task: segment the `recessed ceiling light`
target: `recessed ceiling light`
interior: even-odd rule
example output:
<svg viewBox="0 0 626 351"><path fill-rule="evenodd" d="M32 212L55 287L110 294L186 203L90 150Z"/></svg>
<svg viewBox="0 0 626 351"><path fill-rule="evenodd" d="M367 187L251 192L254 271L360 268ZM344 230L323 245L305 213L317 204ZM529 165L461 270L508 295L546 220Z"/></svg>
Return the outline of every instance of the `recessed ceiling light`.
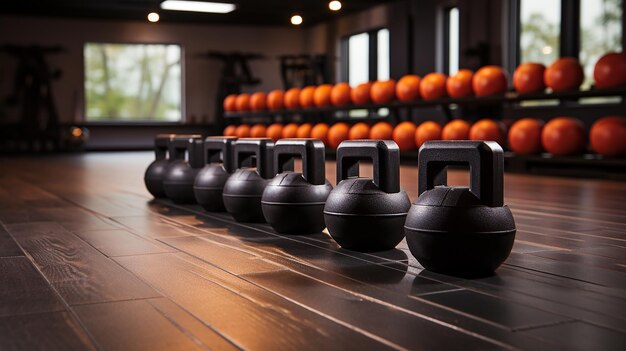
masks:
<svg viewBox="0 0 626 351"><path fill-rule="evenodd" d="M192 1L171 0L167 0L161 3L161 8L165 10L185 11L194 12L217 13L228 13L234 11L236 8L235 4L230 3L214 2Z"/></svg>
<svg viewBox="0 0 626 351"><path fill-rule="evenodd" d="M160 18L159 14L155 12L152 12L148 14L147 18L149 22L158 22Z"/></svg>
<svg viewBox="0 0 626 351"><path fill-rule="evenodd" d="M303 18L299 15L293 15L291 18L291 23L294 25L298 25L302 24L303 20Z"/></svg>
<svg viewBox="0 0 626 351"><path fill-rule="evenodd" d="M328 5L329 9L333 11L338 11L342 8L342 4L340 1L334 0L335 1L330 1Z"/></svg>

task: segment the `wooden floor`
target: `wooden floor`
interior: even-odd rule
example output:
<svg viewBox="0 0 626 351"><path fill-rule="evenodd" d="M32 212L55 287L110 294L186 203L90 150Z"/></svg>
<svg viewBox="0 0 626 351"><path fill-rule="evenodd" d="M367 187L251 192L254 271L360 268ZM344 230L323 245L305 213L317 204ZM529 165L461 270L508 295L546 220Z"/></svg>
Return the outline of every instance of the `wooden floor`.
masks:
<svg viewBox="0 0 626 351"><path fill-rule="evenodd" d="M151 160L152 153L101 153L81 155L0 159L0 350L65 350L82 349L127 350L247 349L254 350L363 350L367 349L450 350L526 349L531 350L626 350L626 183L507 175L505 181L506 201L515 215L518 231L513 253L494 277L466 280L424 271L402 242L395 250L370 255L342 250L325 234L309 236L283 236L274 233L267 225L237 225L226 214L207 214L197 206L175 206L165 201L152 201L142 184L143 171ZM416 167L402 168L402 183L413 201L416 197ZM334 165L329 162L329 180L334 181ZM463 174L454 173L453 180L463 182Z"/></svg>

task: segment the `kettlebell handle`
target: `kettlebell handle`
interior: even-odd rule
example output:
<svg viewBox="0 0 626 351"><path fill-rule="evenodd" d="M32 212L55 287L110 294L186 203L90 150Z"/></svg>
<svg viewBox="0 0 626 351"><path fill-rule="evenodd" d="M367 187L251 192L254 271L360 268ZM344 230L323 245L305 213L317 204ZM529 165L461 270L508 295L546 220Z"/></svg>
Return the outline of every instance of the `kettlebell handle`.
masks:
<svg viewBox="0 0 626 351"><path fill-rule="evenodd" d="M170 146L170 142L175 136L175 134L157 134L154 141L155 160L164 160L167 156L167 152Z"/></svg>
<svg viewBox="0 0 626 351"><path fill-rule="evenodd" d="M170 159L175 160L184 160L186 151L188 154L188 159L189 165L193 168L201 168L204 166L203 153L203 140L202 136L193 134L194 135L175 135L170 144L169 153L170 151Z"/></svg>
<svg viewBox="0 0 626 351"><path fill-rule="evenodd" d="M372 161L373 165L373 181L376 186L386 193L396 193L400 191L399 168L400 154L398 146L395 142L388 140L350 140L341 142L337 150L337 183L349 177L359 177L359 161L368 159Z"/></svg>
<svg viewBox="0 0 626 351"><path fill-rule="evenodd" d="M204 160L207 164L216 163L222 163L223 167L227 173L233 173L235 169L233 159L233 154L234 142L238 139L235 137L223 137L207 137L204 142Z"/></svg>
<svg viewBox="0 0 626 351"><path fill-rule="evenodd" d="M274 145L271 139L267 138L245 138L241 139L237 139L234 143L234 156L235 168L237 169L242 167L244 161L248 160L252 156L256 156L256 165L257 171L262 178L269 179L273 177L273 151Z"/></svg>
<svg viewBox="0 0 626 351"><path fill-rule="evenodd" d="M469 165L470 171L470 190L485 206L496 207L503 206L503 171L504 165L503 150L498 143L491 141L428 141L420 148L418 158L419 167L418 174L418 195L439 185L447 185L447 172L446 167L452 165Z"/></svg>
<svg viewBox="0 0 626 351"><path fill-rule="evenodd" d="M291 162L295 156L299 156L302 160L303 176L308 183L315 185L320 185L325 184L325 149L324 144L321 140L309 138L302 138L298 139L282 139L276 142L274 149L274 174L282 173L288 167L293 171L293 162Z"/></svg>

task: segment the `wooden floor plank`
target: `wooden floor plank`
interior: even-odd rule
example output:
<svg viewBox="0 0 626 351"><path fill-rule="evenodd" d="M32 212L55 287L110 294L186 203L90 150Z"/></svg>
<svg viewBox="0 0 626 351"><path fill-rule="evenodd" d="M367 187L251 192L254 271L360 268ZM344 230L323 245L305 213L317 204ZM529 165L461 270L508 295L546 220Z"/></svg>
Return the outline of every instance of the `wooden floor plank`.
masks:
<svg viewBox="0 0 626 351"><path fill-rule="evenodd" d="M70 351L75 350L79 351L96 349L84 331L72 317L66 312L52 312L50 313L42 313L0 317L0 348L4 351L20 351L24 350L33 351Z"/></svg>
<svg viewBox="0 0 626 351"><path fill-rule="evenodd" d="M19 256L23 256L23 253L14 240L9 234L4 227L0 223L0 257Z"/></svg>
<svg viewBox="0 0 626 351"><path fill-rule="evenodd" d="M201 350L206 346L182 330L145 300L133 300L74 306L73 309L83 325L94 339L99 349L112 351L121 350L135 351L146 350Z"/></svg>
<svg viewBox="0 0 626 351"><path fill-rule="evenodd" d="M468 280L428 272L413 258L404 240L397 249L381 253L356 253L340 249L327 235L287 236L277 234L266 224L238 224L227 214L208 214L198 205L181 206L150 198L141 179L153 153L100 153L0 159L1 166L12 171L0 174L0 222L6 224L10 234L0 232L0 275L12 284L0 287L0 320L15 319L18 324L0 324L0 349L4 350L6 334L28 335L43 327L27 316L36 316L57 326L42 332L52 349L93 348L74 316L76 310L91 323L101 349L158 347L172 340L186 340L185 345L213 349L245 349L404 348L423 349L436 343L450 346L467 336L485 342L483 349L508 347L531 350L622 349L626 332L626 207L626 183L507 174L505 178L505 199L516 219L518 232L512 255L492 277ZM413 201L417 195L417 168L401 166L401 183ZM450 184L468 184L468 172L449 171ZM46 292L58 300L50 305L45 290L23 291L32 284L53 284ZM34 349L43 348L11 341L8 348ZM328 161L327 177L334 183L335 163ZM71 303L71 317L61 299ZM363 175L371 175L372 167L364 167ZM417 343L413 336L431 339ZM473 340L465 348L477 347Z"/></svg>
<svg viewBox="0 0 626 351"><path fill-rule="evenodd" d="M193 338L205 345L211 350L230 351L236 351L240 349L221 335L218 332L172 302L169 299L161 298L145 300L148 302L164 316L175 324Z"/></svg>
<svg viewBox="0 0 626 351"><path fill-rule="evenodd" d="M359 295L365 295L375 299L393 304L414 312L424 314L446 323L454 324L455 328L459 328L482 334L501 342L518 346L523 345L536 350L543 349L542 345L523 337L519 338L505 331L504 327L482 322L474 318L427 304L425 300L410 299L401 292L415 296L458 288L450 285L446 286L428 279L407 275L405 271L397 270L397 267L390 266L398 263L389 263L378 265L354 259L344 255L337 255L338 258L330 259L331 255L322 255L314 250L309 250L309 254L301 256L294 255L289 258L280 258L271 254L265 259L282 264L288 268L322 283L341 288ZM210 255L203 254L201 248L190 248L194 246L199 246L204 240L206 246L213 245L213 241L209 240L205 237L196 237L191 240L180 241L176 238L161 239L183 251L193 252L196 257L204 261L217 265ZM303 256L312 257L319 256L321 262L330 261L331 266L316 266L302 259ZM284 280L276 278L276 283L281 285ZM367 284L352 280L362 278ZM273 245L264 240L263 244ZM255 273L244 277L255 276ZM324 303L324 299L318 302Z"/></svg>
<svg viewBox="0 0 626 351"><path fill-rule="evenodd" d="M407 349L449 350L458 349L472 349L481 350L503 346L473 337L470 333L463 333L449 325L436 321L427 319L416 313L367 299L362 295L353 294L341 289L334 288L299 274L288 271L282 271L248 275L246 278L267 289L325 315L331 316L348 324L372 334L378 335ZM324 296L323 301L318 297Z"/></svg>
<svg viewBox="0 0 626 351"><path fill-rule="evenodd" d="M387 349L392 347L342 326L287 301L282 301L232 275L220 278L208 266L202 267L181 259L173 254L158 254L115 258L123 266L141 277L176 303L192 313L197 318L216 329L239 347L246 349L273 350L284 349L356 349L370 348Z"/></svg>
<svg viewBox="0 0 626 351"><path fill-rule="evenodd" d="M71 305L142 298L159 297L158 293L105 256L83 241L54 222L38 222L8 225L7 229L23 248L33 259L35 263L67 303Z"/></svg>
<svg viewBox="0 0 626 351"><path fill-rule="evenodd" d="M126 230L116 229L118 230L101 230L79 231L74 233L98 250L109 257L131 255L171 252L176 251L164 245L158 245L140 237Z"/></svg>
<svg viewBox="0 0 626 351"><path fill-rule="evenodd" d="M32 264L26 257L6 257L0 259L0 316L35 313L40 312L60 311L64 310L64 306L50 286Z"/></svg>
<svg viewBox="0 0 626 351"><path fill-rule="evenodd" d="M559 346L565 346L570 350L585 351L589 350L618 351L623 351L626 346L626 335L617 332L592 325L588 323L577 321L578 322L567 323L524 331L524 333L535 336Z"/></svg>

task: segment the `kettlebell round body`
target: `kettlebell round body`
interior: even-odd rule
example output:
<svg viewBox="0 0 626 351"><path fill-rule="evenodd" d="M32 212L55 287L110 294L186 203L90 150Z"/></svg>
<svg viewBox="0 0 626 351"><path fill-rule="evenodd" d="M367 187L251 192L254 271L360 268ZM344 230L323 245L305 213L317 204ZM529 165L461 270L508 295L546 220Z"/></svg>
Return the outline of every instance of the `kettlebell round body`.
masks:
<svg viewBox="0 0 626 351"><path fill-rule="evenodd" d="M324 217L329 233L338 244L345 249L366 252L389 250L395 247L404 237L403 226L411 204L406 192L399 187L399 148L395 142L380 140L350 140L340 143L337 152L337 185L328 197L324 210ZM372 160L374 178L359 178L359 164L360 160Z"/></svg>
<svg viewBox="0 0 626 351"><path fill-rule="evenodd" d="M274 145L271 139L263 138L257 139L249 138L245 138L234 141L234 166L236 169L233 174L229 177L224 186L222 197L225 208L233 217L237 222L265 222L261 205L261 198L264 190L270 179L273 175L273 149ZM250 163L254 161L256 164L256 168L244 167L244 163Z"/></svg>
<svg viewBox="0 0 626 351"><path fill-rule="evenodd" d="M412 253L424 268L436 272L466 277L477 277L492 274L505 260L511 251L515 239L516 229L512 214L508 206L491 207L482 205L466 187L437 187L427 191L412 205L406 220L405 231L408 245Z"/></svg>
<svg viewBox="0 0 626 351"><path fill-rule="evenodd" d="M269 183L265 189L261 201L263 213L267 222L279 233L288 234L311 234L321 232L325 227L323 211L325 202L331 191L332 187L325 177L325 149L324 144L321 140L309 138L280 139L274 146L273 173L277 174ZM293 173L293 160L296 156L302 160L302 173Z"/></svg>
<svg viewBox="0 0 626 351"><path fill-rule="evenodd" d="M236 221L241 222L265 222L261 206L261 198L264 190L269 181L265 179L253 168L237 169L228 179L223 189L223 202L227 212L231 214Z"/></svg>
<svg viewBox="0 0 626 351"><path fill-rule="evenodd" d="M194 182L193 189L196 201L199 204L208 211L216 212L225 210L225 209L222 197L224 187L231 174L226 171L221 165L208 165L200 170L197 175Z"/></svg>
<svg viewBox="0 0 626 351"><path fill-rule="evenodd" d="M195 198L193 190L193 185L196 177L203 165L203 138L199 135L177 135L170 143L170 157L171 161L163 176L163 185L166 196L176 203L195 203Z"/></svg>
<svg viewBox="0 0 626 351"><path fill-rule="evenodd" d="M326 201L326 205L324 209L324 219L333 239L342 247L346 249L365 252L389 250L395 247L404 237L403 227L407 213L411 205L409 198L404 189L394 193L386 193L378 188L370 178L354 178L343 180L335 187Z"/></svg>
<svg viewBox="0 0 626 351"><path fill-rule="evenodd" d="M223 201L223 189L227 181L233 172L233 155L232 150L234 142L237 139L233 137L207 137L204 142L204 160L209 163L204 166L198 173L194 181L193 190L196 202L208 211L215 212L225 211L225 207Z"/></svg>
<svg viewBox="0 0 626 351"><path fill-rule="evenodd" d="M170 142L174 139L175 135L173 134L160 134L155 137L154 143L155 159L148 167L144 175L144 182L146 187L150 194L157 198L162 198L166 197L165 191L163 187L163 178L166 171L170 164L171 159L168 154L168 151L170 147Z"/></svg>
<svg viewBox="0 0 626 351"><path fill-rule="evenodd" d="M277 232L285 234L308 234L319 233L326 227L323 212L325 203L332 189L332 185L326 180L324 184L318 185L309 184L301 173L285 172L276 176L267 184L262 197L262 209L265 219Z"/></svg>
<svg viewBox="0 0 626 351"><path fill-rule="evenodd" d="M163 179L163 185L166 196L174 202L177 203L195 203L195 198L193 190L193 185L196 177L200 170L200 169L191 167L187 161L181 160L173 160L170 164L165 173Z"/></svg>
<svg viewBox="0 0 626 351"><path fill-rule="evenodd" d="M156 160L151 163L146 170L144 177L144 182L146 187L150 194L157 198L162 198L166 197L165 191L163 187L163 178L166 171L170 164L170 159L159 159L161 160Z"/></svg>
<svg viewBox="0 0 626 351"><path fill-rule="evenodd" d="M489 276L508 258L514 243L516 229L514 219L510 210L503 202L503 150L497 143L478 141L432 141L424 144L419 152L418 189L419 196L409 211L405 225L405 231L408 245L411 252L425 269L440 273L470 278ZM470 187L461 187L447 186L447 169L448 165L467 165L470 169Z"/></svg>

